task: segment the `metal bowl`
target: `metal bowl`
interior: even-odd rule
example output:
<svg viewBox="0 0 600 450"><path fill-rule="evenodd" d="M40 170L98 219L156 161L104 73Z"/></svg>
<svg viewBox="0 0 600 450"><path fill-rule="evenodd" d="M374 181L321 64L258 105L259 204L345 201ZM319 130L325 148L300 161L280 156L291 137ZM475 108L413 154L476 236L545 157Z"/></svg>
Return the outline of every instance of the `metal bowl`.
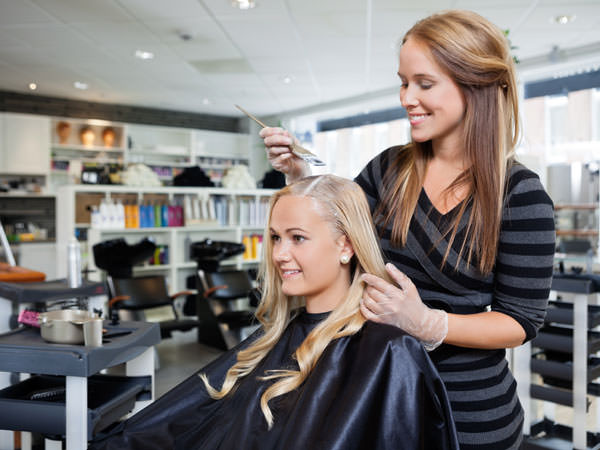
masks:
<svg viewBox="0 0 600 450"><path fill-rule="evenodd" d="M66 344L84 344L84 339L83 324L88 321L94 319L94 315L86 310L57 310L53 311L45 312L39 315L38 321L40 325L41 335L44 340L48 342Z"/></svg>

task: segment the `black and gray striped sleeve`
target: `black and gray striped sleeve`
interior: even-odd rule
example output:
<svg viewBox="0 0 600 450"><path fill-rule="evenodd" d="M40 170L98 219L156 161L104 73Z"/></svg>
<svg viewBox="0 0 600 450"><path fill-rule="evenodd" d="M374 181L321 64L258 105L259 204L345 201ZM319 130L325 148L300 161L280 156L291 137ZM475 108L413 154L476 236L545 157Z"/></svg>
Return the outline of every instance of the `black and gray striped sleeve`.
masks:
<svg viewBox="0 0 600 450"><path fill-rule="evenodd" d="M380 200L382 193L382 181L388 166L390 160L395 152L399 151L403 147L395 146L387 149L380 153L367 164L354 180L358 184L360 185L365 194L372 213L374 212L376 207Z"/></svg>
<svg viewBox="0 0 600 450"><path fill-rule="evenodd" d="M502 220L501 230L494 276L494 296L491 309L508 315L515 319L525 330L527 341L535 337L538 329L543 323L551 284L555 246L555 233L553 204L536 174L520 165L515 165L510 177Z"/></svg>

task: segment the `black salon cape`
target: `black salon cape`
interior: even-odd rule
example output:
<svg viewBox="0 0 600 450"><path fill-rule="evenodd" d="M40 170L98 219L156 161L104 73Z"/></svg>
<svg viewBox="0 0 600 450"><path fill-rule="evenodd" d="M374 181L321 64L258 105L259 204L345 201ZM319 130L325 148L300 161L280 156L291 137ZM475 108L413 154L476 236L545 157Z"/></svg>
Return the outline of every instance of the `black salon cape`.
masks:
<svg viewBox="0 0 600 450"><path fill-rule="evenodd" d="M274 426L269 430L260 408L260 398L266 387L273 382L256 379L268 369L298 368L291 356L307 335L326 314L310 314L303 311L289 325L278 343L250 375L242 379L234 393L221 400L212 400L196 373L115 429L109 436L92 442L90 448L95 450L134 449L176 449L277 450L338 449L459 449L446 392L439 375L419 342L395 327L369 322L355 335L334 340L325 350L308 379L296 390L273 399L268 403L274 415ZM226 372L235 362L236 351L249 345L258 335L259 331L235 348L227 352L203 369L214 387L220 387Z"/></svg>

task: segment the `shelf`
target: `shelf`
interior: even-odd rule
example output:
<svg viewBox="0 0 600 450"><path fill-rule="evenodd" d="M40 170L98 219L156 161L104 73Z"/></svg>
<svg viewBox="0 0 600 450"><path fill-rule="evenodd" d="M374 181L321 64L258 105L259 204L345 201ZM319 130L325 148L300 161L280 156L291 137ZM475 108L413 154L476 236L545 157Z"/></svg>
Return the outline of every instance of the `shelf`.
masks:
<svg viewBox="0 0 600 450"><path fill-rule="evenodd" d="M179 228L181 227L149 227L145 228L128 228L124 229L118 228L113 229L111 228L98 228L103 233L113 233L121 235L122 234L136 234L168 232L173 229Z"/></svg>
<svg viewBox="0 0 600 450"><path fill-rule="evenodd" d="M171 156L190 157L190 151L184 147L168 146L151 148L144 149L140 149L132 148L129 150L130 154L134 155Z"/></svg>
<svg viewBox="0 0 600 450"><path fill-rule="evenodd" d="M11 410L11 414L6 414L0 421L3 429L37 432L54 435L60 435L65 433L66 423L65 400L65 378L51 375L37 375L0 391L0 403L5 411ZM94 375L88 378L87 421L88 434L86 439L92 439L93 435L115 422L121 417L133 410L136 400L151 391L151 377L129 377L105 375ZM31 399L31 395L37 393L48 395L39 399Z"/></svg>
<svg viewBox="0 0 600 450"><path fill-rule="evenodd" d="M193 164L194 163L184 162L156 162L145 161L141 162L135 162L137 163L144 164L151 167L175 167L179 168L183 167L183 168L192 166Z"/></svg>
<svg viewBox="0 0 600 450"><path fill-rule="evenodd" d="M133 266L133 271L136 272L148 272L161 271L168 270L172 267L171 266L170 264L165 264L161 265L149 265L137 266Z"/></svg>
<svg viewBox="0 0 600 450"><path fill-rule="evenodd" d="M599 208L600 208L600 204L558 204L554 205L554 211L563 210L595 210Z"/></svg>
<svg viewBox="0 0 600 450"><path fill-rule="evenodd" d="M543 377L549 377L572 382L573 376L573 366L570 361L564 362L540 359L537 356L542 356L538 354L531 361L531 372L539 374ZM592 357L588 359L588 374L587 379L590 381L594 380L600 376L600 359Z"/></svg>
<svg viewBox="0 0 600 450"><path fill-rule="evenodd" d="M89 163L110 164L121 164L122 162L121 160L114 158L82 158L70 156L71 157L52 157L50 161L78 161L84 163ZM52 172L56 172L69 171L64 169L57 169Z"/></svg>
<svg viewBox="0 0 600 450"><path fill-rule="evenodd" d="M564 302L550 301L546 312L545 323L555 323L569 325L573 325L573 303ZM588 305L588 328L594 328L600 324L600 306L596 305Z"/></svg>
<svg viewBox="0 0 600 450"><path fill-rule="evenodd" d="M573 329L571 328L550 326L546 325L539 332L536 338L532 340L532 346L545 349L562 352L570 354L573 352ZM600 350L600 333L591 331L588 331L588 354L593 354Z"/></svg>
<svg viewBox="0 0 600 450"><path fill-rule="evenodd" d="M556 235L559 236L565 236L586 237L597 237L600 233L596 230L556 230Z"/></svg>
<svg viewBox="0 0 600 450"><path fill-rule="evenodd" d="M245 231L245 230L254 231L264 231L265 225L244 225L239 227L241 228L241 229Z"/></svg>
<svg viewBox="0 0 600 450"><path fill-rule="evenodd" d="M117 147L93 146L76 145L66 144L51 144L51 150L63 150L67 151L100 152L123 153L125 152L125 148Z"/></svg>
<svg viewBox="0 0 600 450"><path fill-rule="evenodd" d="M261 262L261 259L255 258L257 259L240 259L239 263L240 262L244 264L257 264Z"/></svg>
<svg viewBox="0 0 600 450"><path fill-rule="evenodd" d="M520 448L523 450L551 450L573 449L573 428L569 426L557 423L547 418L545 418L531 426L530 436L525 436ZM586 431L586 440L587 448L598 448L597 446L600 441L600 434Z"/></svg>

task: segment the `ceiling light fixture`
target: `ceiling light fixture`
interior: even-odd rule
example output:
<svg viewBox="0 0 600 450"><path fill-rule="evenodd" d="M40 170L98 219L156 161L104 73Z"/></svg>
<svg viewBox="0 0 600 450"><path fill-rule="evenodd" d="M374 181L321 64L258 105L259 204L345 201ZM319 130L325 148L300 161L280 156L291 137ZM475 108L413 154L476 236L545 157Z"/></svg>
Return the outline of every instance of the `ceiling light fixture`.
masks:
<svg viewBox="0 0 600 450"><path fill-rule="evenodd" d="M211 102L208 98L204 98L202 101L203 105L207 105L211 104Z"/></svg>
<svg viewBox="0 0 600 450"><path fill-rule="evenodd" d="M135 57L139 59L145 60L149 60L154 58L154 54L152 52L138 49L138 50L135 51Z"/></svg>
<svg viewBox="0 0 600 450"><path fill-rule="evenodd" d="M576 15L568 15L564 14L562 15L558 15L551 19L551 21L557 24L564 25L574 21L576 19Z"/></svg>
<svg viewBox="0 0 600 450"><path fill-rule="evenodd" d="M74 87L77 89L83 90L87 90L89 86L88 85L88 84L83 82L77 81L74 82Z"/></svg>
<svg viewBox="0 0 600 450"><path fill-rule="evenodd" d="M231 5L232 3L232 6L242 10L246 10L254 8L256 6L256 2L253 0L232 0Z"/></svg>
<svg viewBox="0 0 600 450"><path fill-rule="evenodd" d="M32 82L31 84L30 82L28 86L31 91L32 89L32 91L37 89L37 84Z"/></svg>
<svg viewBox="0 0 600 450"><path fill-rule="evenodd" d="M281 80L284 84L291 84L293 80L293 76L289 75L286 75L282 77Z"/></svg>

